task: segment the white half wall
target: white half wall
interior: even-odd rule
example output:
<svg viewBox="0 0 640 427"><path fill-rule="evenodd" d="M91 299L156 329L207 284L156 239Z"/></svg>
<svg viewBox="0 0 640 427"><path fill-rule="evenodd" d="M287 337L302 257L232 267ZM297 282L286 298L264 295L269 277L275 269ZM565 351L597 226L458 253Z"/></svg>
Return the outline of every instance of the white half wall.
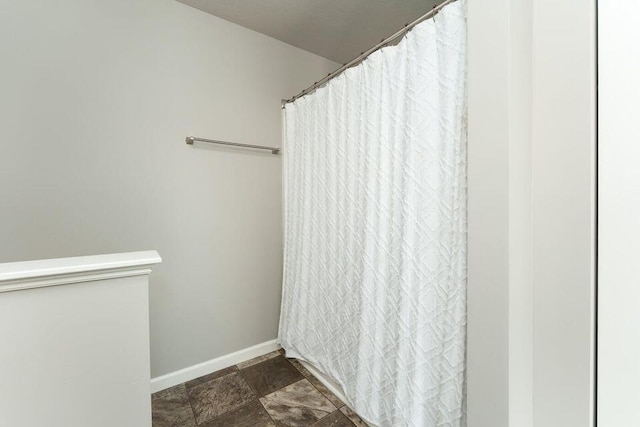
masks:
<svg viewBox="0 0 640 427"><path fill-rule="evenodd" d="M640 3L635 0L623 0L614 2L600 1L598 9L598 128L599 132L598 185L599 222L598 257L598 427L635 426L640 425L640 296L640 155L640 129L637 122L640 117L640 19Z"/></svg>
<svg viewBox="0 0 640 427"><path fill-rule="evenodd" d="M77 427L89 425L96 427L150 427L152 423L150 391L149 328L149 275L153 266L162 260L156 251L137 252L0 264L0 425L34 427Z"/></svg>
<svg viewBox="0 0 640 427"><path fill-rule="evenodd" d="M165 260L155 271L150 289L151 363L154 378L276 338L281 288L281 158L272 154L184 144L188 135L279 147L281 138L280 103L332 70L337 64L171 0L30 0L0 3L0 56L2 60L0 95L0 262L131 251L155 247Z"/></svg>

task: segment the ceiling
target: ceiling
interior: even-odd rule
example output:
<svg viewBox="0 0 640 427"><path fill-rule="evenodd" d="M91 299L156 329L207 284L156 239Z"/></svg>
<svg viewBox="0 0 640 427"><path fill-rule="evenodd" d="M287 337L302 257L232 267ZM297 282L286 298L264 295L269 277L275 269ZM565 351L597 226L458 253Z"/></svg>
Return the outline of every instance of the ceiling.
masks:
<svg viewBox="0 0 640 427"><path fill-rule="evenodd" d="M398 30L405 24L414 20L425 13L443 0L177 0L183 3L308 51L340 63L345 63L357 56L362 52Z"/></svg>

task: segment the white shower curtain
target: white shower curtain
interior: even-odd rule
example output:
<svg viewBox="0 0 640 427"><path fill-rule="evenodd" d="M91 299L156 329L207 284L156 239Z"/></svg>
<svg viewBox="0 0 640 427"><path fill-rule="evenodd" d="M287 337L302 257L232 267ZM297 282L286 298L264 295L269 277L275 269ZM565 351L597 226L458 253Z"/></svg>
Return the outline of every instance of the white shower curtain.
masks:
<svg viewBox="0 0 640 427"><path fill-rule="evenodd" d="M284 160L285 236L284 281L279 338L288 356L306 360L343 386L349 405L364 418L380 426L464 426L466 314L466 25L464 0L447 5L436 17L417 26L396 46L384 48L314 92L286 106Z"/></svg>

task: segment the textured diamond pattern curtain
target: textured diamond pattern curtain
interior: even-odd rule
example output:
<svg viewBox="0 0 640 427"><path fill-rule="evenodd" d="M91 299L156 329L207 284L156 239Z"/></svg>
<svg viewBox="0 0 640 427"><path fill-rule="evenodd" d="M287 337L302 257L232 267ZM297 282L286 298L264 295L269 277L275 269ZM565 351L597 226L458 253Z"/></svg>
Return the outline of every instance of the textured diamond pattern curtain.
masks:
<svg viewBox="0 0 640 427"><path fill-rule="evenodd" d="M284 184L285 212L285 249L283 295L279 340L289 356L308 361L343 386L349 405L366 419L380 426L464 426L466 314L466 25L464 0L446 6L436 17L415 27L398 45L378 51L360 65L345 72L314 93L285 107Z"/></svg>

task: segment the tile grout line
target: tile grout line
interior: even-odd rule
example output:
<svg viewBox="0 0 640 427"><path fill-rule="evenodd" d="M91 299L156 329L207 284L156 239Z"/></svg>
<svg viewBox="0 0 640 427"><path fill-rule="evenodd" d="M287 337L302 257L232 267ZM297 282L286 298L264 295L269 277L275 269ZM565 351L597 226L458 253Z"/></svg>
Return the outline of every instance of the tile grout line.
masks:
<svg viewBox="0 0 640 427"><path fill-rule="evenodd" d="M323 420L324 419L335 413L336 411L331 411L333 412L329 413L316 421L308 427L313 427ZM338 411L340 410L336 410Z"/></svg>
<svg viewBox="0 0 640 427"><path fill-rule="evenodd" d="M333 414L337 411L342 413L349 421L354 427L357 425L348 417L342 412L340 408L347 406L342 400L335 396L342 404L340 407L336 407L336 406L327 395L320 390L313 382L309 381L308 377L304 373L304 372L291 362L287 357L283 355L288 362L313 386L316 390L337 409L326 415L313 423L310 427L312 427L318 423L323 419ZM309 375L313 376L317 381L319 381L310 371ZM300 366L304 367L301 363Z"/></svg>
<svg viewBox="0 0 640 427"><path fill-rule="evenodd" d="M189 404L190 409L192 414L193 420L196 426L200 425L199 424L194 410L193 405L187 391L186 387L186 383L182 383L185 385L185 395L187 396L187 400Z"/></svg>
<svg viewBox="0 0 640 427"><path fill-rule="evenodd" d="M193 380L182 383L181 385L184 385L185 391L190 408L191 408L195 424L197 426L201 425L196 414L192 401L189 395L189 389L192 389L213 381L232 375L237 372L239 372L239 368L238 370L230 372L226 374L221 376L202 383L200 383L190 387L187 387L187 383L192 381L197 380L197 378ZM224 412L215 416L212 420L227 413L232 411L230 410L225 412ZM249 386L251 389L251 385L247 383ZM241 406L242 407L246 406L246 404ZM208 420L204 422L212 421ZM244 377L241 378L244 380ZM223 369L229 369L225 368Z"/></svg>
<svg viewBox="0 0 640 427"><path fill-rule="evenodd" d="M303 375L304 378L308 380L315 389L331 403L335 406L335 404L331 401L330 397L326 395L323 391L318 388L313 382L309 381L308 376L301 370L292 363L290 362L288 358L285 357L294 368ZM343 406L346 406L346 403L345 403L334 394L334 397L339 400L342 404L342 406L338 407L337 408L338 410ZM322 384L319 379L312 374L312 373L307 370L308 374L312 376L314 379ZM303 368L305 367L298 361ZM327 391L331 392L330 390Z"/></svg>
<svg viewBox="0 0 640 427"><path fill-rule="evenodd" d="M241 375L243 379L249 386L252 390L256 396L257 399L260 399L261 397L265 397L277 391L279 391L301 380L298 380L294 381L268 393L263 396L259 396L258 392L247 379L242 372L245 369L238 369L238 371ZM299 373L303 376L302 380L303 379L307 378L301 373ZM247 368L257 365L256 363L255 365L251 365L245 368ZM288 361L285 357L284 359L288 362ZM259 362L262 363L264 362Z"/></svg>
<svg viewBox="0 0 640 427"><path fill-rule="evenodd" d="M277 422L272 416L270 412L267 409L262 402L258 392L254 388L249 382L246 378L242 372L243 370L238 365L234 365L238 368L238 371L242 377L252 390L254 393L258 402L264 410L269 418L273 423L275 427L277 426ZM292 384L291 383L269 393L263 397L276 392ZM269 359L264 360L258 363L247 366L244 367L247 368L269 360ZM285 356L280 353L281 356L289 363L290 363ZM293 368L297 370L294 365Z"/></svg>
<svg viewBox="0 0 640 427"><path fill-rule="evenodd" d="M256 398L240 406L220 414L211 419L206 421L205 423L208 423L216 420L217 419L221 418L226 415L227 415L232 412L239 410L248 406L252 404L256 401L264 408L264 407L259 400L260 399L256 397ZM267 410L265 408L265 410L270 419L271 418ZM196 420L196 425L200 425Z"/></svg>
<svg viewBox="0 0 640 427"><path fill-rule="evenodd" d="M353 425L356 426L355 422L352 421L351 418L346 415L340 408L346 407L357 416L360 418L361 422L365 422L365 425L368 425L359 415L344 402L341 399L334 395L342 404L341 406L336 409L341 412L342 412ZM306 369L298 359L292 358L292 359L296 360L303 369L309 373L307 374L315 378L321 384L323 383L315 377L311 372ZM333 404L327 395L320 390L313 382L309 381L315 389L319 391L323 396ZM304 372L304 371L289 361L288 357L287 359L294 367L296 369L302 374L304 378L308 380L308 376Z"/></svg>
<svg viewBox="0 0 640 427"><path fill-rule="evenodd" d="M254 388L252 384L249 383L243 373L242 374L243 369L241 369L237 364L235 365L244 381L247 383L254 393L255 397L257 401L266 413L269 418L273 423L275 427L278 425L271 415L260 399L259 394ZM247 367L252 366L254 365L248 365L250 366L245 366Z"/></svg>
<svg viewBox="0 0 640 427"><path fill-rule="evenodd" d="M242 378L252 391L256 398L257 399L259 400L259 394L257 390L254 387L247 379L245 375L242 373L243 369L238 368L238 372L241 376ZM238 367L237 365L234 366Z"/></svg>
<svg viewBox="0 0 640 427"><path fill-rule="evenodd" d="M284 386L279 389L274 391L268 394L274 393L287 387L300 381L306 380L312 387L332 405L335 409L319 419L308 427L312 427L324 419L331 415L337 411L340 411L332 401L308 379L309 378L288 359L284 354L280 353L282 357L286 360L288 364L292 366L303 378L288 385ZM258 398L261 404L271 419L275 422L270 413Z"/></svg>
<svg viewBox="0 0 640 427"><path fill-rule="evenodd" d="M257 399L259 403L264 410L271 421L273 422L274 426L274 427L278 425L277 424L275 420L273 418L271 414L267 409L259 398Z"/></svg>
<svg viewBox="0 0 640 427"><path fill-rule="evenodd" d="M287 358L280 349L278 355L241 368L238 363L222 370L235 369L226 374L201 383L196 383L188 388L187 383L197 380L186 381L177 386L183 387L189 405L190 413L195 426L204 425L198 421L194 407L194 403L190 397L189 390L219 379L238 373L254 395L253 399L242 405L217 415L210 420L205 420L205 424L224 416L232 412L254 404L256 400L261 408L265 411L269 420L273 423L274 427L278 426L278 422L272 415L262 401L258 391L248 379L243 371L251 367L268 361L276 357L283 357L289 366L302 377L267 393L264 397L277 392L285 388L304 380L311 384L313 390L319 393L334 408L329 413L313 422L310 427L314 426L337 412L339 412L348 419L351 426L357 427L356 423L344 414L341 408L347 406L344 402L327 389L331 396L324 393L316 384L314 380L323 385L322 382L309 371L295 358ZM338 406L333 400L341 403ZM299 362L297 366L293 361ZM213 373L202 377L214 374Z"/></svg>

